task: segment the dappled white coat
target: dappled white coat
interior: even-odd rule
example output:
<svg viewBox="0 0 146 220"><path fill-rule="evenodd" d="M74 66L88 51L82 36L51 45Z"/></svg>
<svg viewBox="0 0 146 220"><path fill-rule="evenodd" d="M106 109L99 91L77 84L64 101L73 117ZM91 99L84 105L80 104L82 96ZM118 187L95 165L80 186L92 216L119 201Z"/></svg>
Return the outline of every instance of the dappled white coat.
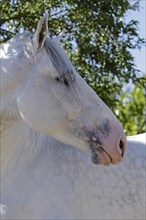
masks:
<svg viewBox="0 0 146 220"><path fill-rule="evenodd" d="M124 160L118 165L112 165L108 167L102 166L96 166L91 160L91 155L73 147L64 144L50 137L49 129L51 130L54 123L58 126L54 116L61 114L60 119L65 114L63 127L61 122L60 131L61 135L55 137L61 140L78 147L76 143L78 140L79 145L87 146L88 138L90 139L89 145L93 145L94 139L98 149L98 143L95 136L90 135L91 129L90 122L94 129L102 125L104 118L108 117L114 129L109 136L110 142L106 142L106 146L105 152L98 152L101 163L109 162L105 164L116 163L122 160L122 155L118 145L113 149L113 143L119 143L117 138L124 134L116 118L89 87L76 74L76 77L81 85L84 103L88 107L85 112L85 117L81 117L80 123L73 127L73 132L69 133L67 127L70 122L67 117L69 115L75 120L75 114L67 114L72 110L77 109L82 106L74 106L73 99L67 104L68 99L65 95L63 87L55 87L54 70L51 77L50 67L46 70L50 80L47 81L43 79L45 71L37 75L35 71L28 71L32 62L27 62L27 66L22 65L24 60L15 56L18 52L22 55L17 49L24 49L22 43L23 37L19 46L19 37L14 39L14 47L12 47L13 59L8 59L7 53L3 63L3 72L2 79L3 83L1 91L2 101L0 110L1 116L1 162L1 180L0 211L2 219L23 219L27 220L36 219L115 219L145 219L145 138L145 134L129 138L129 145L125 153ZM47 24L46 17L39 22L37 31L44 35L44 28ZM83 132L84 126L88 132L86 137L79 135L75 143L74 140L76 133ZM112 158L116 160L109 161L109 155L104 153L112 150ZM41 89L37 90L33 79L37 79L37 85L40 85ZM61 104L66 100L66 111L61 111L63 108ZM51 102L54 108L50 108L50 113L48 106ZM27 59L31 61L29 53L26 53ZM46 130L46 136L40 133ZM51 95L51 88L56 95ZM42 46L45 39L41 37ZM71 94L68 94L71 98L75 97ZM106 141L106 134L102 140ZM60 97L54 101L55 96ZM53 105L54 102L61 105ZM92 110L90 105L94 105ZM26 50L22 52L31 52ZM45 22L43 26L41 22ZM46 62L48 65L48 57ZM44 103L44 108L41 108Z"/></svg>
<svg viewBox="0 0 146 220"><path fill-rule="evenodd" d="M128 145L124 160L118 165L112 165L107 167L103 166L97 166L92 163L89 155L78 150L73 147L65 145L52 138L38 134L22 122L16 122L9 131L8 138L11 142L11 146L15 146L13 150L15 153L11 153L15 164L9 164L10 169L2 182L2 190L1 201L3 205L4 219L91 219L145 219L145 161L146 157L145 150L145 134L129 137ZM20 143L22 149L17 149L17 155L14 149L19 148ZM18 138L16 143L16 133ZM22 142L24 146L22 147ZM31 143L31 148L29 147Z"/></svg>

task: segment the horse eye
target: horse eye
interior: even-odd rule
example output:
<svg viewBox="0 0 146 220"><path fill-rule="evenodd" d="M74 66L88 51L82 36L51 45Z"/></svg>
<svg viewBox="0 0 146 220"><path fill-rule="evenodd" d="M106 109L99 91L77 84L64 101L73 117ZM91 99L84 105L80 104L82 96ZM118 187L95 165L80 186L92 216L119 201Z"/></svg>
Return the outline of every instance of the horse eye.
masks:
<svg viewBox="0 0 146 220"><path fill-rule="evenodd" d="M69 83L67 79L66 78L62 78L56 77L55 80L60 83L62 83L60 82L65 83L63 84L67 87L69 87Z"/></svg>
<svg viewBox="0 0 146 220"><path fill-rule="evenodd" d="M57 77L54 79L58 82L60 82L60 79L61 78Z"/></svg>

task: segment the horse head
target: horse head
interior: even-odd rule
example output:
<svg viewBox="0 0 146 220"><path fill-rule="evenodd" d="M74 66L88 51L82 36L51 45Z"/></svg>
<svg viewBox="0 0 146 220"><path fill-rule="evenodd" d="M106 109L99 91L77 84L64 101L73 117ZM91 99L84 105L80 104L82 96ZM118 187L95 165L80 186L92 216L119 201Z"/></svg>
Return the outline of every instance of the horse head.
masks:
<svg viewBox="0 0 146 220"><path fill-rule="evenodd" d="M107 106L87 84L76 71L71 62L61 47L52 39L47 36L48 32L48 19L46 15L39 20L36 32L30 39L25 46L24 54L18 55L18 62L22 62L22 68L25 73L24 79L21 83L21 88L17 97L17 104L22 117L29 126L35 130L46 135L50 135L66 144L73 145L73 146L82 150L92 152L92 158L95 164L105 164L103 165L115 164L121 161L127 144L126 137L119 121Z"/></svg>

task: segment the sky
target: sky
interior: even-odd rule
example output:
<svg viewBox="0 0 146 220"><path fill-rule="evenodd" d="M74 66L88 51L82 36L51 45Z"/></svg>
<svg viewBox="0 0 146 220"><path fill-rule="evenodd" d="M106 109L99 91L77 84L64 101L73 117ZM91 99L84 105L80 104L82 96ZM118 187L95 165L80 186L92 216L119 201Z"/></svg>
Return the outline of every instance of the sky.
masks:
<svg viewBox="0 0 146 220"><path fill-rule="evenodd" d="M138 11L129 11L131 12L127 13L126 20L128 21L132 19L139 21L139 26L138 24L139 30L138 32L140 36L141 37L145 39L146 39L146 0L140 0L140 10ZM141 50L136 49L131 51L133 55L135 58L135 63L137 67L141 72L146 74L146 47L143 46ZM130 3L133 3L137 1L138 0L129 0Z"/></svg>

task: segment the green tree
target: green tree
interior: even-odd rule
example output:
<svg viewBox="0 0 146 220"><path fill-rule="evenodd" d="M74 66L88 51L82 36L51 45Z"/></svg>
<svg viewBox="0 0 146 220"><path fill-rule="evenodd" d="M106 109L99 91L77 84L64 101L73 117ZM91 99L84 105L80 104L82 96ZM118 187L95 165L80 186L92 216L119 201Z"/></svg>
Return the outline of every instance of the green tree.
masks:
<svg viewBox="0 0 146 220"><path fill-rule="evenodd" d="M67 35L66 40L63 45L79 73L96 92L110 107L114 111L116 111L117 107L121 102L120 98L122 94L122 90L125 85L130 82L134 83L139 81L139 84L144 85L145 79L134 65L134 58L129 50L139 48L144 45L144 40L138 36L138 22L135 20L126 23L125 18L126 13L130 10L138 10L139 6L138 2L132 5L128 0L97 0L88 0L84 1L80 0L28 0L3 0L0 5L1 17L0 23L1 25L0 32L2 37L0 42L3 42L9 39L14 35L24 30L34 31L38 21L45 11L47 10L49 18L48 24L51 37L59 34L61 30L66 29ZM123 118L122 121L126 127L127 120Z"/></svg>
<svg viewBox="0 0 146 220"><path fill-rule="evenodd" d="M139 85L135 85L131 93L127 92L123 93L121 97L121 101L120 105L117 106L116 111L119 118L122 123L127 134L128 135L133 135L139 133L145 132L146 130L146 113L145 98L146 92L143 87Z"/></svg>

